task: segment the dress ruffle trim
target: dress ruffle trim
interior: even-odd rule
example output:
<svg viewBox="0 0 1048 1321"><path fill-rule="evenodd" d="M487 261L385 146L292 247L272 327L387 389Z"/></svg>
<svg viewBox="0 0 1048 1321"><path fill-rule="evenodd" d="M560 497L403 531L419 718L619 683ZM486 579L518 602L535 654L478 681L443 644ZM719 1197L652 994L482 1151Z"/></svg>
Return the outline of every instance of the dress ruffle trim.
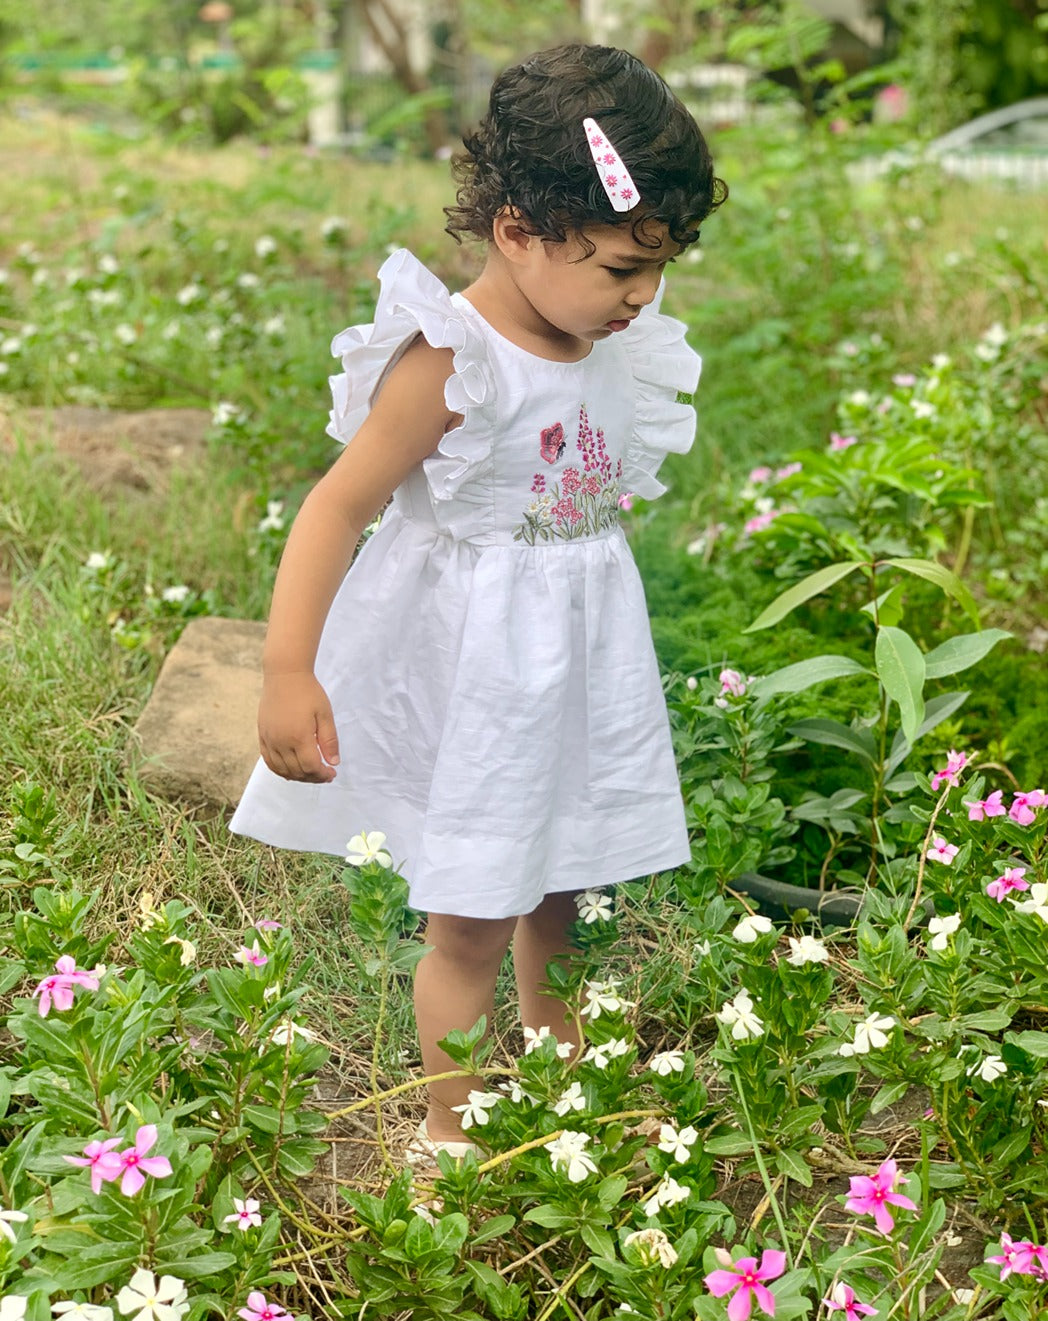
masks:
<svg viewBox="0 0 1048 1321"><path fill-rule="evenodd" d="M690 403L679 402L678 393L692 394L697 386L701 370L701 358L685 341L686 325L659 312L665 285L662 285L655 301L642 311L629 331L629 359L636 385L636 404L634 430L623 459L622 489L652 500L666 491L656 475L668 452L684 453L690 449L695 437L695 413Z"/></svg>
<svg viewBox="0 0 1048 1321"><path fill-rule="evenodd" d="M344 371L329 378L333 401L327 433L343 444L350 442L366 418L384 379L405 351L420 333L432 347L452 349L454 369L445 386L446 407L463 417L463 423L444 435L423 466L438 522L456 537L484 531L493 521L494 509L482 479L491 467L494 430L493 380L483 339L454 304L446 287L405 248L390 255L378 272L381 287L373 323L350 327L337 334L332 343L332 355L340 358Z"/></svg>

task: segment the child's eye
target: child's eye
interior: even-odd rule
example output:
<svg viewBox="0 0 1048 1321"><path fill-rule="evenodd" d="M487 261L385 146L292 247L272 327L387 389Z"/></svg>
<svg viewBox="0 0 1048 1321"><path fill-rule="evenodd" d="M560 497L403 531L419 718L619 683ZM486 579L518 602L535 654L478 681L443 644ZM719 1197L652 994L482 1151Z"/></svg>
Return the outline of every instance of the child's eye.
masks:
<svg viewBox="0 0 1048 1321"><path fill-rule="evenodd" d="M604 268L609 271L615 278L626 278L636 274L638 268L620 268L608 266Z"/></svg>

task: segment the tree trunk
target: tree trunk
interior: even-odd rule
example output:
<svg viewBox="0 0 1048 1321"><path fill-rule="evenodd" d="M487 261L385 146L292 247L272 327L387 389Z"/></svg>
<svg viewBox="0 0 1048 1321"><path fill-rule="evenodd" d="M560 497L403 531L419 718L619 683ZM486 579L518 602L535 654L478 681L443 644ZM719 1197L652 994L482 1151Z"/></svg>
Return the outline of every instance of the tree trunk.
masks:
<svg viewBox="0 0 1048 1321"><path fill-rule="evenodd" d="M416 70L411 63L408 30L392 0L357 0L357 4L372 38L387 60L396 79L406 92L413 95L429 90L431 85L426 75ZM429 151L434 154L448 143L448 132L445 113L440 107L430 106L424 113L424 127Z"/></svg>

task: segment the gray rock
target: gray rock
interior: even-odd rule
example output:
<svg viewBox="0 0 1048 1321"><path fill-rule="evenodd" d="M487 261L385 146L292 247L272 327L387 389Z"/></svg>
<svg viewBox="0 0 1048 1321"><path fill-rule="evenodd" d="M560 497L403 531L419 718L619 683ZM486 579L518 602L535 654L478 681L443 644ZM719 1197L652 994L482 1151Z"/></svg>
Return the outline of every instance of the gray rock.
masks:
<svg viewBox="0 0 1048 1321"><path fill-rule="evenodd" d="M166 658L152 694L136 726L137 743L136 766L144 785L159 796L207 811L225 810L237 802L257 757L256 716L261 690L261 659L265 625L258 622L208 617L192 620Z"/></svg>
<svg viewBox="0 0 1048 1321"><path fill-rule="evenodd" d="M128 489L146 492L164 488L174 467L187 464L204 449L212 415L206 410L161 408L130 412L74 406L60 406L53 408L26 408L0 413L0 451L12 451L20 438L32 444L46 443L77 464L85 481L95 490L127 494Z"/></svg>

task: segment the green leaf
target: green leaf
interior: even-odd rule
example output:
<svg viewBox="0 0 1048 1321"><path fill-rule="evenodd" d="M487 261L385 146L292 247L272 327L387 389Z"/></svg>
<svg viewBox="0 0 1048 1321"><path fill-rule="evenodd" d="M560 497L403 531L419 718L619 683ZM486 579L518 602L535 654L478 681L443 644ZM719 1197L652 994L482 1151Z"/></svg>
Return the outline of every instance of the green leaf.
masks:
<svg viewBox="0 0 1048 1321"><path fill-rule="evenodd" d="M973 1030L991 1032L1001 1031L1008 1027L1011 1021L1011 1015L1001 1010L988 1010L964 1015L960 1021L963 1027Z"/></svg>
<svg viewBox="0 0 1048 1321"><path fill-rule="evenodd" d="M603 1210L609 1211L618 1205L626 1191L628 1184L628 1178L623 1175L614 1175L603 1179L597 1190L597 1199Z"/></svg>
<svg viewBox="0 0 1048 1321"><path fill-rule="evenodd" d="M616 1257L614 1241L608 1231L587 1222L583 1222L580 1227L580 1236L588 1248L599 1257L612 1258Z"/></svg>
<svg viewBox="0 0 1048 1321"><path fill-rule="evenodd" d="M957 690L938 695L927 702L925 717L918 730L913 743L917 742L933 729L952 715L967 700L971 690ZM886 774L890 775L905 759L913 747L900 729L894 738L890 755L886 768Z"/></svg>
<svg viewBox="0 0 1048 1321"><path fill-rule="evenodd" d="M479 1245L508 1233L514 1226L516 1222L515 1216L508 1214L493 1217L480 1226L470 1241L472 1246Z"/></svg>
<svg viewBox="0 0 1048 1321"><path fill-rule="evenodd" d="M800 605L829 588L863 566L863 561L851 561L824 566L778 596L743 632L748 633L772 626Z"/></svg>
<svg viewBox="0 0 1048 1321"><path fill-rule="evenodd" d="M824 718L814 717L799 721L789 727L787 732L804 740L841 748L855 753L872 766L875 760L876 752L874 740L869 731L854 729L837 721Z"/></svg>
<svg viewBox="0 0 1048 1321"><path fill-rule="evenodd" d="M1048 1058L1048 1033L1039 1031L1027 1030L1010 1036L1009 1039L1027 1053L1038 1058Z"/></svg>
<svg viewBox="0 0 1048 1321"><path fill-rule="evenodd" d="M875 648L875 658L878 675L888 696L899 705L904 736L912 742L916 739L918 730L925 716L923 689L925 678L925 658L911 637L899 628L883 627L878 630Z"/></svg>
<svg viewBox="0 0 1048 1321"><path fill-rule="evenodd" d="M752 1150L752 1143L746 1135L739 1133L714 1136L703 1143L703 1151L718 1155L732 1156L749 1154Z"/></svg>
<svg viewBox="0 0 1048 1321"><path fill-rule="evenodd" d="M982 660L997 643L1014 635L1004 630L989 628L978 632L955 636L948 639L928 653L925 658L927 679L936 679L952 675L966 669Z"/></svg>
<svg viewBox="0 0 1048 1321"><path fill-rule="evenodd" d="M266 1133L275 1134L281 1132L282 1118L280 1111L274 1107L252 1104L244 1106L241 1112L242 1121Z"/></svg>
<svg viewBox="0 0 1048 1321"><path fill-rule="evenodd" d="M883 1085L875 1095L870 1106L870 1114L876 1114L902 1099L909 1089L911 1084L907 1080Z"/></svg>
<svg viewBox="0 0 1048 1321"><path fill-rule="evenodd" d="M153 1265L156 1275L169 1274L182 1279L202 1279L228 1269L237 1264L237 1258L230 1252L212 1251L181 1259L157 1257Z"/></svg>
<svg viewBox="0 0 1048 1321"><path fill-rule="evenodd" d="M979 626L978 609L970 592L961 580L949 569L935 561L911 558L895 558L883 562L931 582L940 587L943 592L955 599L976 626Z"/></svg>
<svg viewBox="0 0 1048 1321"><path fill-rule="evenodd" d="M787 666L755 680L751 687L751 692L758 697L764 698L779 693L799 693L817 684L834 679L869 673L867 669L850 657L830 654L818 656Z"/></svg>
<svg viewBox="0 0 1048 1321"><path fill-rule="evenodd" d="M896 584L872 601L861 607L861 611L867 614L880 625L894 626L899 624L903 616L903 592L901 584Z"/></svg>
<svg viewBox="0 0 1048 1321"><path fill-rule="evenodd" d="M811 1187L813 1182L812 1174L807 1164L799 1152L790 1148L785 1148L776 1153L775 1162L779 1172L806 1187Z"/></svg>

